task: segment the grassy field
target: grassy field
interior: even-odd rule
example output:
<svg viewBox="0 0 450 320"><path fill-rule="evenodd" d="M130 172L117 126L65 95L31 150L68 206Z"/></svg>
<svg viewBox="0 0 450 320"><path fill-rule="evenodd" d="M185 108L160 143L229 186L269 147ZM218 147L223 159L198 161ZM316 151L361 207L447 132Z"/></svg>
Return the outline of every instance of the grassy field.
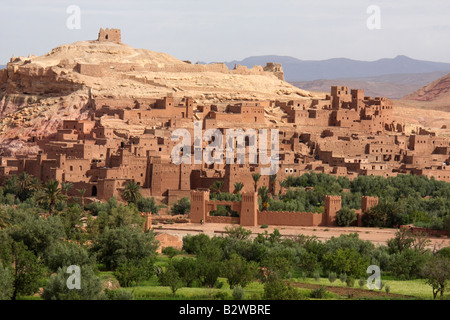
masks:
<svg viewBox="0 0 450 320"><path fill-rule="evenodd" d="M190 288L185 287L181 288L177 291L174 297L169 287L159 286L157 277L153 276L150 280L145 281L134 287L129 288L125 288L125 290L133 292L137 300L171 299L200 300L206 300L213 299L217 293L223 293L227 295L230 300L232 297L232 291L229 287L227 280L223 278L218 278L222 285L220 288L200 288L196 287ZM414 280L397 280L385 275L382 279L386 285L389 285L391 294L404 295L406 299L432 299L432 291L430 286L425 283L425 280L420 279ZM317 281L313 278L307 278L295 277L288 280L295 284L320 285L334 287L349 288L338 279L332 283L326 278L321 278ZM245 299L262 299L264 292L264 285L259 282L251 282L245 289ZM169 258L161 254L154 265L163 266L167 265ZM327 292L326 299L345 299L347 298L331 292ZM297 288L302 294L302 296L308 297L312 289L306 288ZM111 272L101 272L101 277L105 279L114 277ZM358 281L356 280L353 288L359 289ZM369 293L371 292L365 285L363 288ZM181 257L177 255L174 259ZM384 288L380 291L385 292Z"/></svg>
<svg viewBox="0 0 450 320"><path fill-rule="evenodd" d="M223 283L223 287L219 289L199 288L182 288L177 291L174 298L169 287L159 286L155 276L151 280L143 282L138 286L130 288L126 288L125 290L133 292L137 300L146 299L152 300L157 299L174 299L197 300L207 300L214 299L214 295L220 292L226 293L231 300L232 292L227 283L226 279L219 279ZM431 287L426 284L424 280L410 280L406 281L394 280L384 280L390 287L390 293L408 296L413 299L432 299ZM327 278L320 278L318 282L314 278L298 279L294 278L290 280L295 283L318 285L347 288L347 285L341 283L340 280L336 280L332 285ZM264 287L262 283L258 282L253 282L245 288L245 299L262 299L264 292ZM329 292L327 299L344 299L346 298ZM297 288L305 297L309 296L310 289L302 288ZM354 288L359 288L356 281ZM366 286L365 290L370 291ZM384 288L380 291L384 292Z"/></svg>
<svg viewBox="0 0 450 320"><path fill-rule="evenodd" d="M232 299L232 291L229 287L227 280L223 278L219 278L220 288L184 287L179 289L174 297L169 287L159 286L158 277L154 276L150 279L142 282L137 286L126 288L123 289L133 293L136 300L210 300L217 299L218 294L224 299ZM390 294L403 295L406 297L392 297L396 299L433 299L431 287L424 282L426 281L421 279L411 280L398 280L388 276L382 276L382 280L390 287ZM296 272L293 277L289 280L300 292L302 297L309 298L310 293L314 287L323 286L328 286L328 291L325 297L327 299L340 300L347 299L350 297L338 293L340 288L350 289L338 279L332 283L326 278L313 279L309 277L303 278ZM255 281L249 284L245 289L245 299L256 300L262 299L264 294L264 285L260 282ZM111 271L99 271L98 275L104 283L111 283L113 289L118 287L118 282ZM164 267L169 262L169 258L163 255L159 255L154 265ZM378 297L372 294L368 288L364 285L363 289L367 292L367 297L363 295L364 298L371 299L388 299L391 297ZM21 300L40 300L40 296L24 296L18 298ZM353 288L361 293L357 279ZM384 287L380 292L385 293ZM183 256L178 256L173 259L177 259Z"/></svg>

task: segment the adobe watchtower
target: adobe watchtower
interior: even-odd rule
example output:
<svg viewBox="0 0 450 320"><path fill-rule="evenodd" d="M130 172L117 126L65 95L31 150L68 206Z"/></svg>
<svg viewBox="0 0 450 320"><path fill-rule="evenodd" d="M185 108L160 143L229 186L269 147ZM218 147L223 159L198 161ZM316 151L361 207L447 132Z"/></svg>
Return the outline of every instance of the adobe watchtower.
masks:
<svg viewBox="0 0 450 320"><path fill-rule="evenodd" d="M337 224L337 213L341 208L341 196L326 196L325 199L325 213L323 216L323 225L330 226L338 225Z"/></svg>
<svg viewBox="0 0 450 320"><path fill-rule="evenodd" d="M243 226L256 226L257 224L258 201L258 194L255 192L248 192L242 194L242 200L240 216L240 224Z"/></svg>
<svg viewBox="0 0 450 320"><path fill-rule="evenodd" d="M98 39L99 42L114 42L121 43L121 30L119 29L111 29L107 28L105 29L101 28L99 32Z"/></svg>
<svg viewBox="0 0 450 320"><path fill-rule="evenodd" d="M203 220L204 222L206 219L207 212L206 203L209 199L209 191L191 191L191 204L190 219L192 223L199 223Z"/></svg>
<svg viewBox="0 0 450 320"><path fill-rule="evenodd" d="M362 212L364 213L370 209L378 204L378 197L374 197L364 196L362 197L361 206Z"/></svg>

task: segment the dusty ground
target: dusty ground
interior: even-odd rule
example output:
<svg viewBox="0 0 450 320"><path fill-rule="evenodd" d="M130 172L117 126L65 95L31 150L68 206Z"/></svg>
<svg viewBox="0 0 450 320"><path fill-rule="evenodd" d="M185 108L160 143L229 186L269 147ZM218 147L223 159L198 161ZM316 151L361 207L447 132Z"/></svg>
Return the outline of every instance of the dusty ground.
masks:
<svg viewBox="0 0 450 320"><path fill-rule="evenodd" d="M450 136L450 103L446 104L434 102L405 100L394 100L394 109L393 116L395 121L406 123L406 132L409 133L413 130L416 130L419 125L427 129L436 132L437 135L444 136Z"/></svg>
<svg viewBox="0 0 450 320"><path fill-rule="evenodd" d="M337 237L342 234L348 234L357 232L361 240L367 240L376 244L385 245L389 239L394 238L397 229L362 228L360 227L296 227L270 226L265 229L258 227L245 227L252 231L253 238L259 233L266 232L271 233L277 228L283 236L296 236L301 234L311 236L315 236L321 240L326 240L332 237ZM204 225L189 223L176 223L174 224L161 224L152 226L156 232L163 231L166 233L178 236L180 238L188 234L193 234L204 233L210 236L219 235L225 232L225 228L231 226L226 224L217 224L209 223ZM428 247L432 249L435 247L438 249L444 247L450 246L450 239L446 238L428 237L431 241Z"/></svg>

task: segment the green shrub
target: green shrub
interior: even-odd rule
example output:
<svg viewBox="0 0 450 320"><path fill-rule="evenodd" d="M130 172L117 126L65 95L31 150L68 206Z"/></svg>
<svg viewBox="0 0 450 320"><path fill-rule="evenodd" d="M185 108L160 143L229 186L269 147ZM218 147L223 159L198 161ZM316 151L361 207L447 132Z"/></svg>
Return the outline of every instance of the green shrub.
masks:
<svg viewBox="0 0 450 320"><path fill-rule="evenodd" d="M366 283L367 282L365 278L361 277L358 282L359 287L362 288L363 288Z"/></svg>
<svg viewBox="0 0 450 320"><path fill-rule="evenodd" d="M266 224L262 224L264 225L261 225L262 230L263 229L268 228L268 225Z"/></svg>
<svg viewBox="0 0 450 320"><path fill-rule="evenodd" d="M325 296L327 292L327 288L324 286L322 286L318 288L311 291L310 293L310 297L314 299L321 299L325 298Z"/></svg>
<svg viewBox="0 0 450 320"><path fill-rule="evenodd" d="M389 268L393 275L403 280L407 280L415 278L420 276L420 271L425 262L430 258L430 253L422 253L416 250L407 248L409 249L405 249L400 253L396 253L392 255L392 260Z"/></svg>
<svg viewBox="0 0 450 320"><path fill-rule="evenodd" d="M218 291L220 292L215 293L213 297L215 301L216 300L228 300L230 299L230 295L226 292L222 291Z"/></svg>
<svg viewBox="0 0 450 320"><path fill-rule="evenodd" d="M450 214L446 215L443 219L443 229L449 232L450 232Z"/></svg>
<svg viewBox="0 0 450 320"><path fill-rule="evenodd" d="M223 262L222 267L222 276L227 278L229 284L231 289L232 289L236 286L244 287L252 281L256 276L256 271L258 268L258 266L248 262L241 256L237 254L233 253L229 258Z"/></svg>
<svg viewBox="0 0 450 320"><path fill-rule="evenodd" d="M150 198L142 197L137 200L137 206L140 212L149 213L153 215L157 215L160 209L165 207L161 205L157 205L155 200L154 197Z"/></svg>
<svg viewBox="0 0 450 320"><path fill-rule="evenodd" d="M171 213L175 215L181 215L188 214L190 211L191 206L189 198L185 197L174 203L171 209Z"/></svg>
<svg viewBox="0 0 450 320"><path fill-rule="evenodd" d="M352 278L350 277L346 279L346 285L349 287L354 287L355 280Z"/></svg>
<svg viewBox="0 0 450 320"><path fill-rule="evenodd" d="M245 291L240 285L234 287L232 295L234 300L242 300L244 299Z"/></svg>
<svg viewBox="0 0 450 320"><path fill-rule="evenodd" d="M175 295L177 290L182 287L184 283L175 268L172 262L170 262L166 269L162 272L158 274L158 278L159 282L162 286L169 286L173 294L174 297Z"/></svg>
<svg viewBox="0 0 450 320"><path fill-rule="evenodd" d="M329 274L328 279L330 283L334 283L336 281L337 277L336 273L334 272L329 272Z"/></svg>
<svg viewBox="0 0 450 320"><path fill-rule="evenodd" d="M114 272L114 275L119 282L122 287L130 287L134 285L138 285L141 281L149 279L153 274L153 259L149 258L150 259L131 260L119 265Z"/></svg>
<svg viewBox="0 0 450 320"><path fill-rule="evenodd" d="M12 296L14 288L14 280L12 272L9 268L5 267L2 266L1 261L0 264L0 300L10 300Z"/></svg>
<svg viewBox="0 0 450 320"><path fill-rule="evenodd" d="M130 300L134 300L134 295L132 292L128 291L122 289L114 290L105 289L105 294L107 299L110 300L117 300L121 301Z"/></svg>
<svg viewBox="0 0 450 320"><path fill-rule="evenodd" d="M347 279L347 274L343 273L341 273L339 277L339 278L342 283L346 283Z"/></svg>
<svg viewBox="0 0 450 320"><path fill-rule="evenodd" d="M94 257L90 256L88 250L74 242L58 242L51 246L46 256L46 264L52 272L56 272L60 268L67 267L71 265L76 265L80 266L85 265L89 265L93 266L96 262Z"/></svg>
<svg viewBox="0 0 450 320"><path fill-rule="evenodd" d="M272 278L264 284L264 300L299 300L301 296L297 289L286 284L281 280Z"/></svg>
<svg viewBox="0 0 450 320"><path fill-rule="evenodd" d="M81 266L81 284L80 289L68 289L67 282L69 276L63 268L59 269L56 275L54 275L49 279L42 295L43 300L100 300L104 298L103 289L100 278L96 277L91 266Z"/></svg>
<svg viewBox="0 0 450 320"><path fill-rule="evenodd" d="M197 261L195 259L191 258L187 258L183 257L182 259L173 260L173 263L175 268L182 280L186 285L188 287L192 287L197 280L199 280Z"/></svg>
<svg viewBox="0 0 450 320"><path fill-rule="evenodd" d="M354 210L351 209L347 207L342 207L337 213L337 224L340 226L350 226L353 222L357 220L357 218Z"/></svg>
<svg viewBox="0 0 450 320"><path fill-rule="evenodd" d="M113 229L108 229L103 233L99 237L93 244L92 251L97 254L98 262L104 263L108 270L115 270L120 265L130 261L150 258L155 255L158 244L155 240L153 232L142 233L142 229L125 226Z"/></svg>
<svg viewBox="0 0 450 320"><path fill-rule="evenodd" d="M166 255L171 259L175 256L180 254L181 252L178 250L172 247L167 247L162 250L162 253Z"/></svg>
<svg viewBox="0 0 450 320"><path fill-rule="evenodd" d="M317 283L320 279L320 273L317 271L315 271L313 275L314 278Z"/></svg>
<svg viewBox="0 0 450 320"><path fill-rule="evenodd" d="M222 289L224 285L224 282L223 282L218 279L217 278L216 282L215 282L213 287L217 289Z"/></svg>
<svg viewBox="0 0 450 320"><path fill-rule="evenodd" d="M37 215L31 212L18 210L13 218L13 225L10 230L11 237L17 242L22 242L26 245L27 249L33 252L38 257L43 257L54 243L59 240L65 238L65 234L64 227L60 218L51 216L46 219L44 219Z"/></svg>
<svg viewBox="0 0 450 320"><path fill-rule="evenodd" d="M7 269L3 269L1 280L6 282L0 285L0 287L5 286L6 295L9 295L9 288L8 284L11 280L10 275L12 278L14 289L12 293L11 300L16 300L17 296L22 295L31 295L37 292L41 286L41 280L45 274L45 269L40 260L33 252L27 249L23 242L15 242L6 234L8 233L0 231L0 268L5 265ZM10 274L7 273L8 269L10 270Z"/></svg>
<svg viewBox="0 0 450 320"><path fill-rule="evenodd" d="M354 248L350 248L340 248L334 251L330 251L325 254L322 259L322 264L325 270L332 271L339 273L339 274L344 273L350 276L357 277L364 275L367 267L370 261L369 256L362 255Z"/></svg>

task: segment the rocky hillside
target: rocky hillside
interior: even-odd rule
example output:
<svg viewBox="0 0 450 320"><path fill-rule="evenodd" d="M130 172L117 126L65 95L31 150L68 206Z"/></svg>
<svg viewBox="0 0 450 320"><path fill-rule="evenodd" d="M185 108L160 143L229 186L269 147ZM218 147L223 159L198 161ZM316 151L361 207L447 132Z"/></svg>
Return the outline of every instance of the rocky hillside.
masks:
<svg viewBox="0 0 450 320"><path fill-rule="evenodd" d="M308 92L295 87L283 80L283 71L279 64L272 64L250 68L239 66L231 70L224 64L201 65L179 60L167 54L141 49L136 49L121 43L92 41L82 41L71 44L63 45L40 57L34 56L12 58L5 69L0 70L0 154L37 151L28 147L26 142L37 136L44 136L54 133L63 119L83 119L89 117L91 111L88 105L89 97L123 98L132 97L163 97L170 93L175 97L189 96L201 103L218 103L230 100L239 100L294 99L315 97Z"/></svg>
<svg viewBox="0 0 450 320"><path fill-rule="evenodd" d="M448 102L450 107L450 73L435 81L431 82L415 92L404 97L403 99L411 100L424 101L437 101Z"/></svg>

